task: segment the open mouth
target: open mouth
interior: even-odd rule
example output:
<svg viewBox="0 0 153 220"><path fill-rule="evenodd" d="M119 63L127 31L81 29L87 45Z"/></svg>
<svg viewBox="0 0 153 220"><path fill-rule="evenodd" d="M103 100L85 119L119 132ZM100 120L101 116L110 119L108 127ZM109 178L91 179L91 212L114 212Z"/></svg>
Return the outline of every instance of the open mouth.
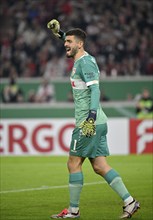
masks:
<svg viewBox="0 0 153 220"><path fill-rule="evenodd" d="M71 50L71 48L67 47L66 50L67 52Z"/></svg>

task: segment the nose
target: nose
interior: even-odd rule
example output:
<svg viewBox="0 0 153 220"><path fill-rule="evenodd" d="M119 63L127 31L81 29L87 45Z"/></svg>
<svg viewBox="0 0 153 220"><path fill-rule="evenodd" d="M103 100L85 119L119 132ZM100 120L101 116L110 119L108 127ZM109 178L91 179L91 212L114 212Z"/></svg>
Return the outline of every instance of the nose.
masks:
<svg viewBox="0 0 153 220"><path fill-rule="evenodd" d="M68 42L66 40L64 44L65 47L68 46Z"/></svg>

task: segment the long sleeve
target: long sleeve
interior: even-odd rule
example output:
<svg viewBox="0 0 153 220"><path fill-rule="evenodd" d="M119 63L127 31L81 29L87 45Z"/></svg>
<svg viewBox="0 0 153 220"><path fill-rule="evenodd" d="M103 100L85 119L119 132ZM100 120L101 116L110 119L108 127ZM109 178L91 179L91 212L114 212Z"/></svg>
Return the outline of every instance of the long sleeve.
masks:
<svg viewBox="0 0 153 220"><path fill-rule="evenodd" d="M89 87L91 91L91 97L90 110L95 110L96 112L99 106L100 92L99 88L99 84L94 84L90 86Z"/></svg>

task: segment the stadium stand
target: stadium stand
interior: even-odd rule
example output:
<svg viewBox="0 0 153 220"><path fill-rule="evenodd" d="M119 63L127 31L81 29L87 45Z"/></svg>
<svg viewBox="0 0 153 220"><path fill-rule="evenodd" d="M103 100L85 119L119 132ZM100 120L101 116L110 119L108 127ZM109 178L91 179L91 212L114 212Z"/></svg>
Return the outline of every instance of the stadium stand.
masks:
<svg viewBox="0 0 153 220"><path fill-rule="evenodd" d="M101 80L100 84L101 92L105 92L106 97L110 97L107 103L103 102L103 106L108 116L117 116L136 117L135 110L136 101L135 97L141 93L142 89L146 88L152 93L153 60L152 45L152 33L153 25L152 16L153 2L149 0L143 1L134 0L130 1L120 0L101 1L97 0L80 0L76 1L70 0L62 0L58 1L54 0L27 0L23 1L1 0L0 21L1 19L0 38L1 57L0 60L0 80L1 78L0 88L1 98L0 96L1 107L1 118L18 117L30 117L39 116L44 118L44 111L46 111L45 115L51 117L63 117L61 114L61 108L65 108L64 118L73 116L73 103L68 102L68 95L71 91L71 87L69 81L69 74L73 65L72 60L65 57L65 50L62 41L56 39L47 28L47 22L54 18L59 19L63 32L74 27L79 27L86 31L88 36L86 45L87 51L96 57L100 70L100 74ZM39 109L39 105L34 102L36 93L44 77L50 78L50 82L53 83L55 90L54 98L57 102L49 104L42 104L43 112ZM15 78L23 93L23 101L26 104L21 103L13 109L13 105L3 101L2 92L4 88L9 82L10 78Z"/></svg>
<svg viewBox="0 0 153 220"><path fill-rule="evenodd" d="M56 40L47 29L46 25L49 20L56 17L60 22L63 30L65 31L73 27L80 27L88 33L87 50L96 57L99 65L102 76L147 76L153 74L153 55L151 51L152 41L152 31L153 27L152 14L153 3L149 0L143 1L131 0L133 1L113 0L107 1L91 0L87 1L83 0L74 1L70 0L63 0L59 1L53 0L41 0L37 1L33 0L20 1L6 0L1 0L1 10L0 14L1 20L0 38L1 46L1 65L0 78L6 78L15 73L18 77L40 77L46 75L53 78L57 76L62 77L68 76L72 65L71 60L66 60L64 48L62 42Z"/></svg>

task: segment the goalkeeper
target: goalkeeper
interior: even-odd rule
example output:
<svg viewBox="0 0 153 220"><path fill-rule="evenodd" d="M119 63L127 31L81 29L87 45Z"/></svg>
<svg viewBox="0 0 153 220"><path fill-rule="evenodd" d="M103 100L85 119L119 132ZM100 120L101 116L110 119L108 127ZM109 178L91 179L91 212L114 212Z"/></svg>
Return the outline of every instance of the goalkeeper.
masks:
<svg viewBox="0 0 153 220"><path fill-rule="evenodd" d="M80 216L79 203L80 196L83 185L83 181L82 164L87 157L90 161L94 171L103 177L111 187L120 197L124 203L122 218L130 218L139 207L139 203L131 196L124 184L119 174L107 164L106 158L109 154L106 135L107 135L107 118L100 105L99 98L100 100L99 81L99 70L95 58L89 54L84 50L86 35L84 31L78 28L70 30L65 33L60 30L60 25L57 20L53 19L46 25L53 33L57 37L64 40L64 44L66 51L66 57L74 59L74 64L70 78L72 87L75 106L75 112L76 126L73 131L68 162L69 176L69 184L70 200L69 209L64 209L61 213L50 216L53 218L77 218Z"/></svg>

